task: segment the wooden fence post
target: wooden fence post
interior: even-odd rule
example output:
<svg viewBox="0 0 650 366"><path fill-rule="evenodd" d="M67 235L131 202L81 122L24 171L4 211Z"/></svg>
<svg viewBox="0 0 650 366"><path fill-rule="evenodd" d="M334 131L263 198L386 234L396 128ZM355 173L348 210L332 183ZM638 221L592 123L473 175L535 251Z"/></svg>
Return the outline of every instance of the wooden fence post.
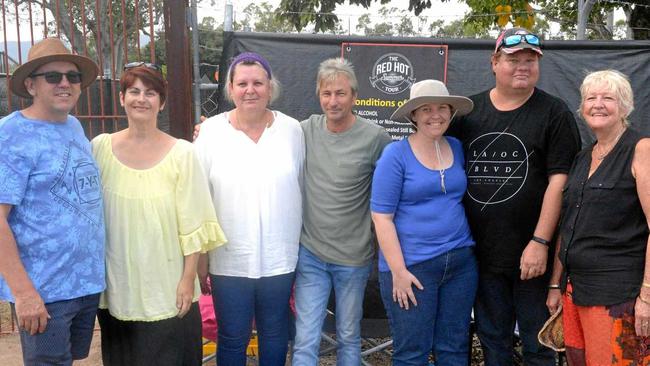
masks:
<svg viewBox="0 0 650 366"><path fill-rule="evenodd" d="M167 66L167 80L169 85L168 96L166 103L168 109L170 124L170 134L177 138L181 138L191 141L193 125L191 116L192 98L190 59L190 38L188 32L186 13L188 0L164 0L165 41Z"/></svg>

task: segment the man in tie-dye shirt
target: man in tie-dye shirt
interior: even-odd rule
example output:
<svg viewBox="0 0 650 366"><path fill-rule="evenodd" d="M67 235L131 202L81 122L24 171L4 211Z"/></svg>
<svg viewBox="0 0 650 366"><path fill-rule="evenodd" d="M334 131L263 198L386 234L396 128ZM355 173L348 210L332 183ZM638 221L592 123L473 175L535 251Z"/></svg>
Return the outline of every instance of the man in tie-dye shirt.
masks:
<svg viewBox="0 0 650 366"><path fill-rule="evenodd" d="M85 57L72 54L58 38L48 38L34 45L29 52L28 61L17 69L10 80L11 92L33 101L29 107L12 113L0 120L0 300L9 301L18 322L25 365L71 365L73 360L85 358L88 354L100 292L105 288L103 211L98 170L92 157L90 145L78 120L68 114L78 101L81 91L95 80L99 70L93 61Z"/></svg>

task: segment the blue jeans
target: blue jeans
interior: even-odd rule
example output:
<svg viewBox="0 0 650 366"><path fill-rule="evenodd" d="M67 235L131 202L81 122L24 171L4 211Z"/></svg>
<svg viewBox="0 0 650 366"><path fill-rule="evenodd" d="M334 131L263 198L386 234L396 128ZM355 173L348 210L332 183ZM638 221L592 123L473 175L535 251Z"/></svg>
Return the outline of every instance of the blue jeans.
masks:
<svg viewBox="0 0 650 366"><path fill-rule="evenodd" d="M255 321L259 343L259 360L261 366L283 366L286 361L289 327L289 300L294 278L294 272L287 274L256 279L215 275L211 275L212 292L218 327L217 352L217 364L231 366L246 366L246 351L251 335L253 318Z"/></svg>
<svg viewBox="0 0 650 366"><path fill-rule="evenodd" d="M482 270L479 275L479 283L475 308L477 331L483 350L486 366L504 366L513 365L513 347L515 322L517 323L523 348L524 363L528 366L555 366L555 352L539 343L537 337L539 331L549 316L546 303L549 274L523 281L519 277L519 270L506 273L496 273Z"/></svg>
<svg viewBox="0 0 650 366"><path fill-rule="evenodd" d="M452 366L465 365L468 359L469 343L469 332L472 308L476 292L478 277L477 263L472 246L453 250L423 262L406 267L420 282L424 288L423 291L413 287L418 306L410 306L408 311L402 308L392 300L392 272L379 272L379 279L382 298L390 323L393 342L393 366L419 365L428 365L428 356L433 348L436 357L435 366Z"/></svg>
<svg viewBox="0 0 650 366"><path fill-rule="evenodd" d="M24 364L28 366L35 365L72 365L72 361L87 358L92 339L95 322L95 318L99 302L100 294L94 294L73 299L44 304L50 316L44 333L38 333L33 336L21 329L20 335Z"/></svg>
<svg viewBox="0 0 650 366"><path fill-rule="evenodd" d="M372 263L359 267L347 266L328 263L321 260L301 245L296 275L295 293L296 309L296 333L292 366L314 366L318 365L321 332L326 314L326 309L332 287L334 287L336 303L335 316L338 347L337 352L337 366L361 365L361 347L360 324L363 313L363 301L366 284L371 270Z"/></svg>

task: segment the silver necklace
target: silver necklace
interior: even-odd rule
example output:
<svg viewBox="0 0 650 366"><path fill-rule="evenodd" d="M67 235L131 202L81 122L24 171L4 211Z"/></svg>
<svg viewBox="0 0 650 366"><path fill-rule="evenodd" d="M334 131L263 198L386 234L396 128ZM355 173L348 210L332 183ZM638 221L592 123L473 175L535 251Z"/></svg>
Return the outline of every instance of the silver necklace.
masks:
<svg viewBox="0 0 650 366"><path fill-rule="evenodd" d="M603 160L611 151L615 146L622 135L625 132L626 128L624 127L621 131L616 137L609 148L605 151L603 151L603 149L600 143L597 144L598 149L599 151L597 154L596 158L599 160Z"/></svg>
<svg viewBox="0 0 650 366"><path fill-rule="evenodd" d="M441 185L441 190L442 190L444 194L446 194L445 177L445 170L445 168L438 169L440 175ZM439 143L436 139L435 144L435 148L438 160L439 163L441 167L444 167L444 164L442 160L442 157L440 149Z"/></svg>

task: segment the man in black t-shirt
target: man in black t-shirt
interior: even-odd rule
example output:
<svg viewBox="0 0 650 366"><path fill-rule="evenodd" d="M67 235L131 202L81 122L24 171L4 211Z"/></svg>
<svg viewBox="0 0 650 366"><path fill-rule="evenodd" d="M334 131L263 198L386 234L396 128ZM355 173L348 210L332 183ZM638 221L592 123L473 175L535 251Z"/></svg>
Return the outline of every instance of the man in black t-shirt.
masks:
<svg viewBox="0 0 650 366"><path fill-rule="evenodd" d="M480 269L479 286L475 307L477 330L484 352L486 366L505 366L513 364L513 334L516 321L523 346L525 365L555 365L555 353L537 342L537 334L550 314L545 306L550 271L549 246L552 242L560 213L562 190L573 159L580 147L580 137L573 115L563 101L535 87L539 77L539 61L542 55L539 38L523 28L513 28L503 31L497 40L491 63L496 79L496 87L471 97L475 106L472 112L455 123L449 133L462 139L465 151L468 187L465 199L466 210L477 248Z"/></svg>

